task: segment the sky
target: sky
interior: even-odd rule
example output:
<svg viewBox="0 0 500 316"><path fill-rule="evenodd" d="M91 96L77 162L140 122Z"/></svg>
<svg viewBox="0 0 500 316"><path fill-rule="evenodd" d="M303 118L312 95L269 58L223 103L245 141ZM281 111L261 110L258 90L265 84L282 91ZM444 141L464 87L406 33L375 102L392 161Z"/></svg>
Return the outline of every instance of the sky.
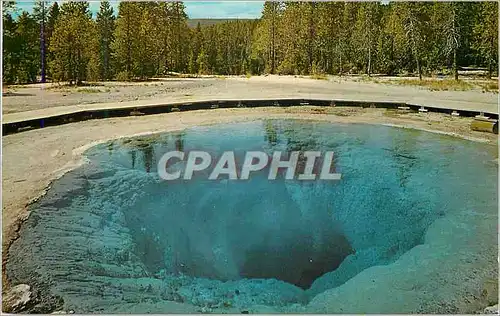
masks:
<svg viewBox="0 0 500 316"><path fill-rule="evenodd" d="M194 19L207 18L259 18L261 14L264 2L265 1L184 1L186 8L186 12L190 18ZM26 1L18 0L15 5L20 9L30 12L32 11L33 1ZM91 11L95 14L99 8L99 1L89 1L90 3ZM118 5L118 1L109 0L116 11Z"/></svg>

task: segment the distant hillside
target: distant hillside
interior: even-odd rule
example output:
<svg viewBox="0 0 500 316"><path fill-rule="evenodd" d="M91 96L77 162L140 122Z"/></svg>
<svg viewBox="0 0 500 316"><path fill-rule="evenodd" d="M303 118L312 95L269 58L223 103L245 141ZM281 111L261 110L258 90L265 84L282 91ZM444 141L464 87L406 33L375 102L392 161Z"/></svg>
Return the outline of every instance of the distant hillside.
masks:
<svg viewBox="0 0 500 316"><path fill-rule="evenodd" d="M255 19L237 19L234 18L230 19L188 19L187 22L189 27L196 27L199 22L201 26L208 26L220 23L239 20L244 21L253 20Z"/></svg>

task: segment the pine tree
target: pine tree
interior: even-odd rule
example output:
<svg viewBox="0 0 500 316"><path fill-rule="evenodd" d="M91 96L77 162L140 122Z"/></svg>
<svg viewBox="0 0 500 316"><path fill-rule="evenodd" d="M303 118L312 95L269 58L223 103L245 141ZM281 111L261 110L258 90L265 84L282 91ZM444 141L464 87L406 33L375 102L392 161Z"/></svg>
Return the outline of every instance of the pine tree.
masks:
<svg viewBox="0 0 500 316"><path fill-rule="evenodd" d="M370 75L375 72L390 74L406 71L416 71L421 79L426 72L438 71L444 67L452 68L454 76L458 80L458 65L488 66L489 77L498 63L498 4L494 2L474 3L443 2L427 3L406 3L392 2L386 5L376 3L336 2L317 3L301 2L265 2L260 20L251 21L231 21L189 29L186 22L187 16L182 2L120 2L117 19L113 15L113 10L107 1L102 2L97 18L93 20L87 2L65 1L60 8L56 1L49 8L46 0L37 0L33 16L23 13L13 15L15 7L11 2L4 2L3 21L3 81L7 83L35 81L41 69L42 77L79 83L84 80L145 79L171 71L209 74L275 73L294 74L364 72Z"/></svg>
<svg viewBox="0 0 500 316"><path fill-rule="evenodd" d="M110 80L113 75L112 62L111 58L112 56L111 45L114 40L113 34L115 27L115 19L113 9L110 5L109 1L103 0L105 1L101 1L99 13L98 11L96 20L97 24L97 30L99 37L99 49L100 67L99 74L101 79L106 80Z"/></svg>
<svg viewBox="0 0 500 316"><path fill-rule="evenodd" d="M198 74L199 74L203 75L208 73L208 70L207 63L208 65L207 56L203 50L204 49L202 49L199 54L197 59L198 69Z"/></svg>
<svg viewBox="0 0 500 316"><path fill-rule="evenodd" d="M48 15L46 31L47 33L47 39L49 40L51 36L55 26L55 24L59 15L59 6L57 2L55 2L50 6Z"/></svg>
<svg viewBox="0 0 500 316"><path fill-rule="evenodd" d="M170 67L170 54L169 50L171 34L170 22L170 10L169 3L165 2L160 2L157 8L157 17L158 28L156 36L158 43L158 74L165 74L169 71Z"/></svg>
<svg viewBox="0 0 500 316"><path fill-rule="evenodd" d="M3 61L2 78L3 82L8 83L14 83L16 79L17 63L19 62L18 51L18 46L16 42L18 40L16 34L17 22L12 18L11 11L12 7L13 9L13 4L6 8L4 3L2 20L3 18Z"/></svg>
<svg viewBox="0 0 500 316"><path fill-rule="evenodd" d="M315 54L316 40L316 18L315 14L317 13L316 6L317 4L313 2L306 2L304 10L306 11L306 15L305 15L307 27L305 28L307 32L306 36L307 54L307 63L308 61L307 73L311 73L313 66Z"/></svg>
<svg viewBox="0 0 500 316"><path fill-rule="evenodd" d="M46 25L48 21L48 16L49 10L48 12L49 5L48 1L44 0L36 0L34 5L33 14L35 19L40 26L40 54L41 58L40 62L41 66L41 82L44 83L46 82L46 51L47 45L46 41L47 37Z"/></svg>
<svg viewBox="0 0 500 316"><path fill-rule="evenodd" d="M152 34L149 35L152 43L151 44L152 50L151 54L153 66L152 67L153 74L157 75L161 75L165 73L166 69L164 68L165 62L165 56L167 52L167 46L164 45L165 41L163 37L162 33L164 33L165 26L168 22L168 16L167 16L162 3L152 3L149 7L149 15L151 16L151 20Z"/></svg>
<svg viewBox="0 0 500 316"><path fill-rule="evenodd" d="M380 6L378 3L370 2L359 3L359 10L358 10L353 38L362 54L358 58L364 65L367 75L371 76L372 72L374 56L376 52L376 46L379 30L378 22L380 21Z"/></svg>
<svg viewBox="0 0 500 316"><path fill-rule="evenodd" d="M32 83L36 82L40 63L39 59L40 53L38 45L39 29L35 20L31 15L24 11L19 16L17 22L14 22L9 14L4 14L3 20L4 32L4 44L3 42L4 51L3 62L4 60L3 80L8 83Z"/></svg>
<svg viewBox="0 0 500 316"><path fill-rule="evenodd" d="M256 42L255 50L260 52L265 64L266 69L269 73L274 74L277 68L279 32L280 18L281 17L282 5L280 2L266 1L263 8L259 29L257 31L258 38Z"/></svg>
<svg viewBox="0 0 500 316"><path fill-rule="evenodd" d="M60 81L69 81L70 84L74 83L79 84L87 78L88 64L92 57L95 57L95 45L97 37L88 4L83 2L66 2L61 7L60 17L57 20L51 41L50 50L54 55L54 59L51 63L52 72L55 80Z"/></svg>
<svg viewBox="0 0 500 316"><path fill-rule="evenodd" d="M140 10L139 3L131 2L120 2L118 9L118 17L116 22L116 26L114 34L114 40L112 47L113 55L116 61L118 75L117 76L117 80L130 80L134 75L133 71L134 69L134 55L133 55L137 40L137 31L140 27Z"/></svg>
<svg viewBox="0 0 500 316"><path fill-rule="evenodd" d="M398 68L399 56L399 45L397 42L399 36L400 40L404 38L404 43L407 39L400 35L404 33L402 29L401 23L399 23L400 18L392 9L395 4L389 4L382 7L383 13L381 23L381 28L378 39L377 46L377 63L379 72L384 73L392 76Z"/></svg>
<svg viewBox="0 0 500 316"><path fill-rule="evenodd" d="M458 80L458 52L461 46L462 38L460 20L460 4L453 2L445 2L441 3L436 3L434 7L434 14L439 15L439 19L436 24L436 30L438 31L440 44L447 57L451 55L452 61L452 69L455 80Z"/></svg>
<svg viewBox="0 0 500 316"><path fill-rule="evenodd" d="M88 28L85 36L87 44L87 47L85 51L85 57L87 62L85 76L85 80L93 82L97 81L102 80L101 74L102 62L101 64L100 53L99 36L97 24L95 20L90 19L88 22Z"/></svg>
<svg viewBox="0 0 500 316"><path fill-rule="evenodd" d="M315 59L320 72L333 73L338 64L337 61L341 56L341 44L342 40L340 35L342 30L341 26L344 3L340 2L322 2L317 4L317 14L314 15L317 17L317 29L316 44L317 50Z"/></svg>
<svg viewBox="0 0 500 316"><path fill-rule="evenodd" d="M15 3L15 1L4 0L6 1L2 1L2 15L4 19L8 18L9 15L12 18L13 13L17 10Z"/></svg>
<svg viewBox="0 0 500 316"><path fill-rule="evenodd" d="M188 37L187 15L185 11L185 7L183 3L178 1L170 2L171 8L171 23L174 36L171 36L171 44L170 51L172 55L173 67L177 72L181 72L186 70L187 61L185 54L188 48Z"/></svg>
<svg viewBox="0 0 500 316"><path fill-rule="evenodd" d="M46 37L45 35L46 58L46 76L50 78L53 77L48 66L54 58L52 52L50 52L50 45L53 32L54 31L56 22L59 16L59 6L57 2L55 2L50 6L48 16L47 23L45 27L45 31Z"/></svg>
<svg viewBox="0 0 500 316"><path fill-rule="evenodd" d="M281 51L282 58L278 66L278 73L283 74L294 74L294 75L307 73L308 63L308 53L309 21L308 17L304 15L305 4L297 2L288 2L285 5L281 20L283 27L280 31Z"/></svg>
<svg viewBox="0 0 500 316"><path fill-rule="evenodd" d="M415 60L416 66L420 80L422 80L422 62L424 50L425 37L427 32L428 18L426 10L427 6L427 3L407 2L395 3L394 8L395 16L399 17L396 22L400 24L399 28L402 32L398 35L405 39L399 42L408 47Z"/></svg>
<svg viewBox="0 0 500 316"><path fill-rule="evenodd" d="M198 72L199 66L197 59L199 55L202 48L203 42L203 35L200 23L198 21L196 28L191 34L191 38L192 38L190 50L188 70L189 73L194 74Z"/></svg>
<svg viewBox="0 0 500 316"><path fill-rule="evenodd" d="M154 57L157 52L155 50L154 39L156 34L153 22L153 8L150 7L155 3L140 3L141 9L141 13L140 26L138 30L138 35L133 52L134 58L134 67L136 75L143 80L152 76L155 68L154 62L155 58Z"/></svg>
<svg viewBox="0 0 500 316"><path fill-rule="evenodd" d="M346 2L344 6L342 14L342 18L340 35L339 52L339 74L342 75L344 71L344 64L346 64L348 60L350 60L352 56L353 39L353 25L355 25L355 20L357 13L357 3Z"/></svg>
<svg viewBox="0 0 500 316"><path fill-rule="evenodd" d="M493 66L498 63L498 2L480 2L480 13L475 25L474 30L475 41L474 45L480 52L482 56L486 61L488 68L488 78L491 78L493 71Z"/></svg>

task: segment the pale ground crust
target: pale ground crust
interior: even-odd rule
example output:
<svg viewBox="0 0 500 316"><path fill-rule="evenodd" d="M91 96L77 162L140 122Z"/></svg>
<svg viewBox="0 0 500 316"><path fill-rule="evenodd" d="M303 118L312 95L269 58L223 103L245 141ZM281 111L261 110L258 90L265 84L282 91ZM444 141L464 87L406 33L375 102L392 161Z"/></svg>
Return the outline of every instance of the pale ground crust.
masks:
<svg viewBox="0 0 500 316"><path fill-rule="evenodd" d="M389 84L389 82L405 79L393 77L374 77L370 80L357 76L341 77L329 75L329 80L318 80L293 76L268 75L248 78L236 76L193 78L164 78L148 82L100 82L90 87L75 87L59 86L53 83L4 87L2 103L3 122L19 121L35 117L44 117L83 110L101 108L130 107L153 104L165 104L177 102L190 102L204 100L233 99L241 100L246 99L298 98L379 102L388 102L405 103L433 107L498 113L498 93L483 91L479 89L464 91L432 91L426 88L407 85Z"/></svg>
<svg viewBox="0 0 500 316"><path fill-rule="evenodd" d="M497 135L471 131L470 126L472 119L434 113L402 113L394 110L362 108L331 108L302 106L286 108L271 107L247 109L224 109L191 111L135 117L115 118L85 121L23 132L3 137L3 213L2 217L3 233L2 249L3 257L2 271L4 290L7 285L4 270L8 247L16 237L20 225L29 215L27 207L31 202L41 197L49 188L52 181L85 162L84 151L96 144L119 138L180 130L195 126L266 119L291 119L314 120L343 124L348 123L387 124L407 128L412 128L443 133L468 139L492 144L492 152L496 152L498 143Z"/></svg>

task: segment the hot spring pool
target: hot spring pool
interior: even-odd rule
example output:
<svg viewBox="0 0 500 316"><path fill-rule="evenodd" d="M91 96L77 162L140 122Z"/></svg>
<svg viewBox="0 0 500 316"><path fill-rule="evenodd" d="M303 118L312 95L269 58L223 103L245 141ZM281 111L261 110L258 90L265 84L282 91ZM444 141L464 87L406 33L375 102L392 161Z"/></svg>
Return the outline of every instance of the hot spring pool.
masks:
<svg viewBox="0 0 500 316"><path fill-rule="evenodd" d="M95 146L86 152L88 163L55 181L45 197L31 206L32 213L21 229L20 236L10 248L7 275L12 284L27 283L39 294L39 301L27 311L42 312L61 310L78 312L183 313L195 312L238 313L300 312L305 313L359 313L464 312L493 302L496 295L497 251L497 165L494 147L443 135L393 127L351 124L347 125L291 120L270 120L192 128L184 131L119 140ZM337 181L269 180L261 174L244 181L221 179L214 182L197 176L191 180L161 181L157 172L158 161L163 154L173 150L183 151L202 150L214 153L232 150L238 155L247 151L335 151L334 167L343 177Z"/></svg>

